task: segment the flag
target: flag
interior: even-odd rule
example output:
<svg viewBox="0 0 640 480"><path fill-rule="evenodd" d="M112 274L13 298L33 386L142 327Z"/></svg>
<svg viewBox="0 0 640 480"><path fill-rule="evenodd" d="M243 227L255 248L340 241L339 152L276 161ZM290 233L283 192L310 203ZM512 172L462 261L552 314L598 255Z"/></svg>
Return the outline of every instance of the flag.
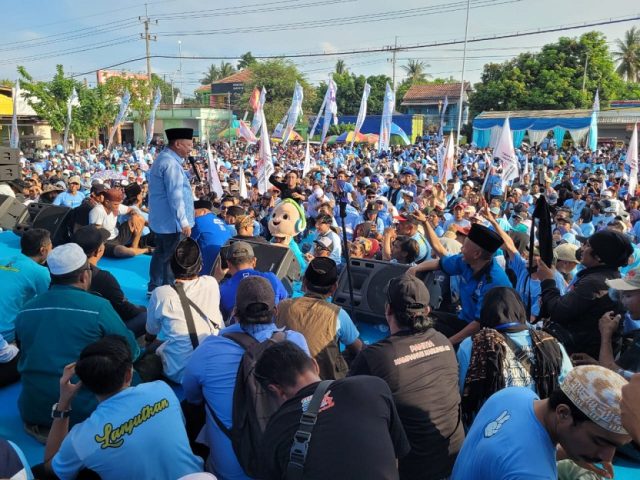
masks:
<svg viewBox="0 0 640 480"><path fill-rule="evenodd" d="M633 130L626 156L625 163L630 166L630 173L629 180L628 195L631 197L635 196L635 192L638 184L638 126L636 122Z"/></svg>
<svg viewBox="0 0 640 480"><path fill-rule="evenodd" d="M337 86L333 79L334 78L330 78L326 96L326 102L325 106L323 123L322 132L320 143L324 143L329 127L329 125L333 116L333 121L337 126L337 104L336 102Z"/></svg>
<svg viewBox="0 0 640 480"><path fill-rule="evenodd" d="M161 100L161 91L159 87L157 87L153 101L152 108L150 114L147 130L146 143L147 147L151 143L153 136L156 111Z"/></svg>
<svg viewBox="0 0 640 480"><path fill-rule="evenodd" d="M268 180L274 170L271 151L270 141L266 121L264 117L264 111L262 111L260 142L259 152L257 161L258 189L260 194L263 194L267 192L270 184Z"/></svg>
<svg viewBox="0 0 640 480"><path fill-rule="evenodd" d="M182 105L184 102L181 92L178 92L175 97L174 104L175 105Z"/></svg>
<svg viewBox="0 0 640 480"><path fill-rule="evenodd" d="M248 198L247 186L246 183L244 169L243 165L241 163L239 170L239 194L240 198L244 199Z"/></svg>
<svg viewBox="0 0 640 480"><path fill-rule="evenodd" d="M443 138L443 127L444 127L446 111L448 106L448 95L446 95L444 101L441 113L440 125L438 135L439 138Z"/></svg>
<svg viewBox="0 0 640 480"><path fill-rule="evenodd" d="M217 197L220 198L223 196L223 189L219 177L218 173L217 164L213 157L209 142L207 145L207 155L209 168L208 169L209 179L209 183L210 191L216 193Z"/></svg>
<svg viewBox="0 0 640 480"><path fill-rule="evenodd" d="M309 137L308 137L306 142L306 146L304 160L302 176L305 177L309 172L311 168L310 150Z"/></svg>
<svg viewBox="0 0 640 480"><path fill-rule="evenodd" d="M594 98L592 109L591 123L589 133L589 149L594 153L597 149L598 130L597 119L597 113L600 109L599 91L597 88Z"/></svg>
<svg viewBox="0 0 640 480"><path fill-rule="evenodd" d="M368 83L365 83L362 96L360 105L353 136L350 147L352 150L356 138L359 133L367 114L367 105L371 87Z"/></svg>
<svg viewBox="0 0 640 480"><path fill-rule="evenodd" d="M126 115L130 100L130 95L129 91L125 89L125 91L121 99L119 110L118 114L116 118L110 134L109 139L107 146L107 150L110 150L113 140L113 138L117 130L121 123L124 119Z"/></svg>
<svg viewBox="0 0 640 480"><path fill-rule="evenodd" d="M77 93L75 87L74 87L70 96L67 102L67 121L65 127L64 135L63 140L63 148L66 153L68 146L68 135L72 117L72 108L75 106L80 106Z"/></svg>
<svg viewBox="0 0 640 480"><path fill-rule="evenodd" d="M323 114L327 101L329 94L329 89L328 87L324 97L324 98L317 115L315 118L314 123L308 136L310 138L312 138L315 133L315 131L319 122L319 120Z"/></svg>
<svg viewBox="0 0 640 480"><path fill-rule="evenodd" d="M387 81L384 99L383 110L381 121L379 140L379 152L387 150L390 144L391 127L393 112L395 105L395 93Z"/></svg>
<svg viewBox="0 0 640 480"><path fill-rule="evenodd" d="M443 185L452 177L452 173L454 168L455 158L455 144L453 136L453 132L451 132L443 158L442 165L442 173L440 177L440 181Z"/></svg>
<svg viewBox="0 0 640 480"><path fill-rule="evenodd" d="M257 143L257 139L256 137L250 128L244 121L240 120L239 123L239 136L243 138L249 143Z"/></svg>
<svg viewBox="0 0 640 480"><path fill-rule="evenodd" d="M302 106L304 94L302 86L296 82L291 105L287 116L286 125L282 137L284 146L287 143L290 135L297 122L302 110Z"/></svg>
<svg viewBox="0 0 640 480"><path fill-rule="evenodd" d="M261 112L263 108L266 98L266 89L263 87L259 97L258 108L254 113L251 126L251 131L256 135L260 130L262 118L262 114Z"/></svg>
<svg viewBox="0 0 640 480"><path fill-rule="evenodd" d="M252 92L251 96L249 100L249 104L253 110L254 114L257 112L260 107L260 97L261 93L259 89L256 87Z"/></svg>
<svg viewBox="0 0 640 480"><path fill-rule="evenodd" d="M596 112L600 111L600 110L599 89L597 89L595 93L594 98L592 110Z"/></svg>
<svg viewBox="0 0 640 480"><path fill-rule="evenodd" d="M502 175L501 175L503 184L515 179L519 176L519 165L513 145L513 140L509 121L506 117L498 143L494 151L494 157L499 159L502 170Z"/></svg>
<svg viewBox="0 0 640 480"><path fill-rule="evenodd" d="M13 108L11 128L10 137L10 148L19 148L19 133L17 121L18 103L21 95L19 78L13 88Z"/></svg>

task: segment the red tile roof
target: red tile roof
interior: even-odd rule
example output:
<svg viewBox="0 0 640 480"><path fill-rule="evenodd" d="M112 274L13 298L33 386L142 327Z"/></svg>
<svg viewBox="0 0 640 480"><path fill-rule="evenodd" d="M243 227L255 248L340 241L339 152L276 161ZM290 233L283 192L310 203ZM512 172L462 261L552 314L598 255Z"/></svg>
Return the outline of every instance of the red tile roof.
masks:
<svg viewBox="0 0 640 480"><path fill-rule="evenodd" d="M194 90L197 92L210 92L211 88L211 85L209 84L207 85L202 85Z"/></svg>
<svg viewBox="0 0 640 480"><path fill-rule="evenodd" d="M460 98L460 82L455 83L437 84L412 85L405 94L402 101L402 105L409 104L423 104L436 103L439 101L443 101L445 97L448 97L449 101L456 100ZM465 82L465 90L468 94L471 88L470 82Z"/></svg>
<svg viewBox="0 0 640 480"><path fill-rule="evenodd" d="M248 69L244 69L222 79L217 80L212 84L240 83L246 83L251 75L251 71Z"/></svg>

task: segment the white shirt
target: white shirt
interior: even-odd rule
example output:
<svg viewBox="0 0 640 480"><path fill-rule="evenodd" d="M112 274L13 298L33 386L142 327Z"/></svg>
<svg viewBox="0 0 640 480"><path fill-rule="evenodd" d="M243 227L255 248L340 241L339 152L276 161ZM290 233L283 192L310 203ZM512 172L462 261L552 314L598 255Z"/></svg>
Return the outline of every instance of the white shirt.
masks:
<svg viewBox="0 0 640 480"><path fill-rule="evenodd" d="M158 348L157 353L162 359L164 374L170 379L181 384L184 369L193 352L185 316L179 296L172 286L166 285L156 288L153 292L147 308L147 319L146 328L147 332L153 335L159 335L165 342ZM193 307L191 309L195 328L200 344L208 335L217 335L220 328L224 326L220 308L220 294L218 282L212 276L201 276L193 280L182 282L187 297L200 308L207 318L203 318Z"/></svg>
<svg viewBox="0 0 640 480"><path fill-rule="evenodd" d="M98 203L89 213L89 224L98 226L109 231L110 235L109 240L116 238L118 234L117 221L118 217L111 212L107 213L103 205ZM119 204L118 215L124 215L128 213L129 207Z"/></svg>

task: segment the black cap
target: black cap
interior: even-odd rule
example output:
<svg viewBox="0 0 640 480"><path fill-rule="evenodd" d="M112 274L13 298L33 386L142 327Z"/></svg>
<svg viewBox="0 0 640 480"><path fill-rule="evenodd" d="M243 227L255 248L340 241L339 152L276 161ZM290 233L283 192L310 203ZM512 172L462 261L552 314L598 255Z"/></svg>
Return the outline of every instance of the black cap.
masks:
<svg viewBox="0 0 640 480"><path fill-rule="evenodd" d="M89 192L97 195L103 194L106 190L108 190L106 186L103 184L99 183L93 183Z"/></svg>
<svg viewBox="0 0 640 480"><path fill-rule="evenodd" d="M595 233L588 238L588 242L595 255L599 257L602 262L611 267L621 267L627 265L629 257L633 254L633 248L630 241L626 235L614 230L602 230Z"/></svg>
<svg viewBox="0 0 640 480"><path fill-rule="evenodd" d="M405 274L401 276L393 278L388 282L388 294L387 299L394 312L418 313L429 307L430 299L430 294L424 282L412 275Z"/></svg>
<svg viewBox="0 0 640 480"><path fill-rule="evenodd" d="M249 311L253 314L269 311L275 309L275 295L274 290L271 284L266 278L255 275L251 275L242 279L239 284L236 291L236 300L235 305L237 313L242 315Z"/></svg>
<svg viewBox="0 0 640 480"><path fill-rule="evenodd" d="M188 237L181 240L178 244L171 260L171 266L176 277L191 277L197 275L200 271L202 267L202 256L199 246L196 241Z"/></svg>
<svg viewBox="0 0 640 480"><path fill-rule="evenodd" d="M500 248L503 243L503 241L499 234L492 230L486 227L476 223L473 223L469 232L468 239L470 240L483 249L490 253L495 253Z"/></svg>
<svg viewBox="0 0 640 480"><path fill-rule="evenodd" d="M165 133L169 142L176 140L182 139L193 140L193 129L189 128L172 128L165 130Z"/></svg>
<svg viewBox="0 0 640 480"><path fill-rule="evenodd" d="M338 273L335 261L330 258L324 257L317 257L312 259L307 268L304 275L305 280L311 285L319 287L325 287L333 285L338 281Z"/></svg>
<svg viewBox="0 0 640 480"><path fill-rule="evenodd" d="M80 228L74 232L71 238L71 242L78 244L87 256L94 252L110 237L110 233L105 229L96 227L95 225L88 225Z"/></svg>
<svg viewBox="0 0 640 480"><path fill-rule="evenodd" d="M236 241L229 246L226 250L226 260L243 259L250 259L255 257L254 251L252 247L248 242L242 241Z"/></svg>

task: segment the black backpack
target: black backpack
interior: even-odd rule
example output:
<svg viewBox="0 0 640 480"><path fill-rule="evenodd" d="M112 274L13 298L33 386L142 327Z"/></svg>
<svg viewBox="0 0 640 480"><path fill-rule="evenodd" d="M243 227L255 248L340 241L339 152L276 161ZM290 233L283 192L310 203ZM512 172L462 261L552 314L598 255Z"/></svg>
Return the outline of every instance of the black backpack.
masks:
<svg viewBox="0 0 640 480"><path fill-rule="evenodd" d="M247 475L254 478L259 478L261 473L260 466L260 450L263 434L269 419L279 406L275 395L262 387L254 374L255 365L262 352L271 345L286 340L286 332L277 331L268 339L260 343L250 335L242 332L230 332L222 335L243 347L245 351L239 365L234 389L232 413L232 426L229 430L220 420L213 410L207 405L208 409L219 428L230 440L239 463Z"/></svg>

